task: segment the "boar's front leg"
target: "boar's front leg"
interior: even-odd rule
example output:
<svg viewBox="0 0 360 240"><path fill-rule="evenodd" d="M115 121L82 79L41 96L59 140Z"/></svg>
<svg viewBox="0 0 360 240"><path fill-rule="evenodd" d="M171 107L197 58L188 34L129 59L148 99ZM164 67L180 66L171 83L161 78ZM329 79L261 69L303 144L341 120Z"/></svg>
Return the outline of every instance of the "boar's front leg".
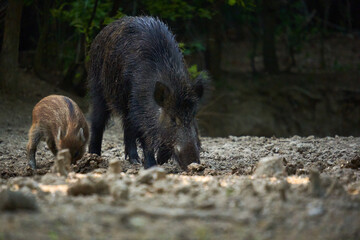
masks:
<svg viewBox="0 0 360 240"><path fill-rule="evenodd" d="M37 147L43 135L40 129L37 125L33 125L30 129L29 134L29 140L27 146L27 152L29 164L32 169L36 169L36 161L35 156Z"/></svg>
<svg viewBox="0 0 360 240"><path fill-rule="evenodd" d="M141 141L141 142L144 154L144 168L146 169L156 165L156 162L154 154L154 149L150 148L150 147L143 138Z"/></svg>
<svg viewBox="0 0 360 240"><path fill-rule="evenodd" d="M128 158L129 162L133 164L141 164L140 159L137 152L136 138L136 134L135 130L132 126L129 121L125 118L124 121L124 134L125 154L125 158Z"/></svg>
<svg viewBox="0 0 360 240"><path fill-rule="evenodd" d="M157 154L157 162L159 165L163 165L163 164L168 162L168 161L171 157L172 156L172 152L170 148L164 145L163 145L161 146L160 146L158 151Z"/></svg>

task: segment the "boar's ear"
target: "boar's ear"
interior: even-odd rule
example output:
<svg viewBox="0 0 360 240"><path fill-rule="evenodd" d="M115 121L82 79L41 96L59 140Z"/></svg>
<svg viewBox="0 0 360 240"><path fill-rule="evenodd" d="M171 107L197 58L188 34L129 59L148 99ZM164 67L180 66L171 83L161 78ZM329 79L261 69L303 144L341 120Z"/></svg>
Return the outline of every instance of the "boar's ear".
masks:
<svg viewBox="0 0 360 240"><path fill-rule="evenodd" d="M60 141L61 139L61 127L59 127L58 130L57 136L57 140Z"/></svg>
<svg viewBox="0 0 360 240"><path fill-rule="evenodd" d="M200 99L201 99L204 93L204 89L203 78L200 76L196 78L196 81L194 85L194 89L195 93L199 100Z"/></svg>
<svg viewBox="0 0 360 240"><path fill-rule="evenodd" d="M156 102L159 106L164 107L166 101L167 102L169 100L170 96L170 89L164 84L158 81L157 81L155 86L154 97L154 98Z"/></svg>
<svg viewBox="0 0 360 240"><path fill-rule="evenodd" d="M80 128L79 133L78 131L78 136L82 142L86 142L86 140L84 136L83 128Z"/></svg>

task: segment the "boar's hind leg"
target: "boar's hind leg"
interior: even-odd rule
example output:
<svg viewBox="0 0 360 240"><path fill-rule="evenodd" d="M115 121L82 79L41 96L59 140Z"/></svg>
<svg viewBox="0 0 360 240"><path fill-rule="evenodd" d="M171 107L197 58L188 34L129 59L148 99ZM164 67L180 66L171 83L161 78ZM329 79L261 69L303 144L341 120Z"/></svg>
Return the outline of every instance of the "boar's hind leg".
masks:
<svg viewBox="0 0 360 240"><path fill-rule="evenodd" d="M89 147L89 153L94 153L100 156L101 154L101 146L103 135L103 133L105 129L106 124L110 116L110 109L109 111L106 103L102 96L93 96L92 101L91 123L91 135Z"/></svg>
<svg viewBox="0 0 360 240"><path fill-rule="evenodd" d="M42 137L42 133L40 129L39 129L37 125L33 125L30 129L29 134L29 140L27 146L27 153L29 162L28 162L30 166L32 169L36 169L36 162L35 155L37 147Z"/></svg>
<svg viewBox="0 0 360 240"><path fill-rule="evenodd" d="M141 163L137 152L136 137L136 133L135 131L129 122L129 121L124 119L124 134L125 154L125 158L128 158L129 162L133 164L139 164Z"/></svg>
<svg viewBox="0 0 360 240"><path fill-rule="evenodd" d="M149 147L142 138L141 142L144 154L144 168L146 169L156 165L156 162L154 154L154 150Z"/></svg>
<svg viewBox="0 0 360 240"><path fill-rule="evenodd" d="M163 164L168 162L168 161L172 155L171 149L170 151L169 148L165 146L160 146L160 147L157 153L157 162L159 165L163 165Z"/></svg>

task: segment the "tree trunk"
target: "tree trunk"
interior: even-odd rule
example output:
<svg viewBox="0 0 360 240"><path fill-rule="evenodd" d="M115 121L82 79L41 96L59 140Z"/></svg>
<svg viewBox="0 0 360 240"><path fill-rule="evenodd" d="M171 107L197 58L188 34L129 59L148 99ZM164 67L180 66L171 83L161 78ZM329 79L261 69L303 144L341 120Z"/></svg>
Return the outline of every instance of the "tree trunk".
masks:
<svg viewBox="0 0 360 240"><path fill-rule="evenodd" d="M15 90L17 87L18 60L19 52L19 41L21 21L22 10L23 4L23 0L9 0L7 12L5 19L4 32L3 40L2 49L0 56L0 84L2 89Z"/></svg>
<svg viewBox="0 0 360 240"><path fill-rule="evenodd" d="M263 59L265 71L269 73L278 73L279 71L278 59L276 53L275 39L276 17L276 7L275 0L262 0L261 3L262 4L261 8L261 12L263 27Z"/></svg>
<svg viewBox="0 0 360 240"><path fill-rule="evenodd" d="M40 18L40 37L39 37L36 49L34 60L34 69L37 75L41 77L42 78L43 73L46 66L44 66L46 62L46 45L50 27L50 22L51 14L50 10L52 6L54 1L47 0L41 7L41 12L39 12Z"/></svg>

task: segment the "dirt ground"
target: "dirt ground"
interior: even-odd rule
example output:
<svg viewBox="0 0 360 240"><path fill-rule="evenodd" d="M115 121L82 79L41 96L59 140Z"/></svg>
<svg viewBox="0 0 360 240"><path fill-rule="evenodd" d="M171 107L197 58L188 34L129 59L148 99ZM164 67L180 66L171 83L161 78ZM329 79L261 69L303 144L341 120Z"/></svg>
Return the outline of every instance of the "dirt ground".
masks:
<svg viewBox="0 0 360 240"><path fill-rule="evenodd" d="M28 84L37 84L39 91L20 91L17 96L0 96L0 239L227 239L360 239L360 137L333 137L317 138L312 136L306 137L277 138L253 137L202 138L201 164L191 166L188 172L184 172L172 161L160 167L144 170L140 165L130 165L124 158L121 124L116 118L110 123L104 137L102 157L87 154L66 177L50 171L55 159L44 144L39 147L37 157L38 170L36 174L28 168L26 157L27 132L31 122L31 113L33 105L47 93L67 94L29 76ZM86 100L74 98L86 112Z"/></svg>

